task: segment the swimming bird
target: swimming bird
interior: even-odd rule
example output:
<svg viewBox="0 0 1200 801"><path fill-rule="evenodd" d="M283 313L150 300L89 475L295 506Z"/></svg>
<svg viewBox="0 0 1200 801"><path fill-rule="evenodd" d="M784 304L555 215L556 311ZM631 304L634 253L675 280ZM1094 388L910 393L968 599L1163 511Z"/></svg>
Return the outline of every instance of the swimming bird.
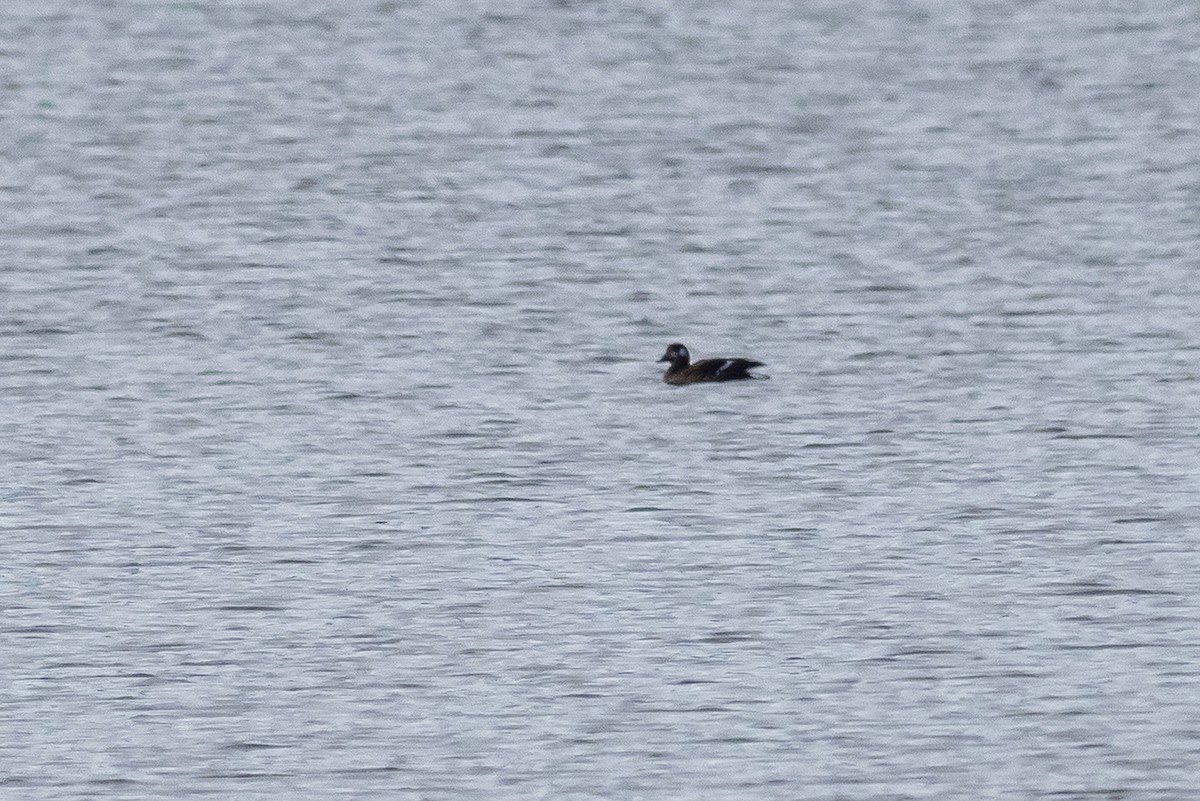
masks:
<svg viewBox="0 0 1200 801"><path fill-rule="evenodd" d="M674 385L680 385L704 382L716 382L762 378L747 372L750 368L764 366L763 362L742 358L713 358L701 360L694 364L690 364L690 353L682 343L671 343L659 362L671 362L663 377L663 382Z"/></svg>

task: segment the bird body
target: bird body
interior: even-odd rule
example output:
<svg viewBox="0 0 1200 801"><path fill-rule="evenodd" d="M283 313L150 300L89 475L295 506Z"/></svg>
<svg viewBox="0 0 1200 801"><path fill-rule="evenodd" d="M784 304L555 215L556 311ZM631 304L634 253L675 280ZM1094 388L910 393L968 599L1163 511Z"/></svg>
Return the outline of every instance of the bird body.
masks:
<svg viewBox="0 0 1200 801"><path fill-rule="evenodd" d="M663 376L663 381L669 384L678 385L706 382L719 382L763 378L747 372L753 367L764 366L763 362L742 358L710 358L691 363L689 350L682 343L672 343L659 361L671 363Z"/></svg>

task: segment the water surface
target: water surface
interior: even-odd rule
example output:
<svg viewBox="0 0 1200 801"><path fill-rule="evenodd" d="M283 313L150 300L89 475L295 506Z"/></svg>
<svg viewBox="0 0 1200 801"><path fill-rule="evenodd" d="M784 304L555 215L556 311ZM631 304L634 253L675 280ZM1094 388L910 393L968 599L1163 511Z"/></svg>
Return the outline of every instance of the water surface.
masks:
<svg viewBox="0 0 1200 801"><path fill-rule="evenodd" d="M1073 4L653 3L635 7L556 2L450 7L427 3L12 3L0 15L0 393L2 611L0 627L0 795L15 798L370 798L1191 799L1200 760L1198 530L1200 160L1199 17L1188 7ZM673 389L652 361L677 339L700 356L748 356L767 362L771 381Z"/></svg>

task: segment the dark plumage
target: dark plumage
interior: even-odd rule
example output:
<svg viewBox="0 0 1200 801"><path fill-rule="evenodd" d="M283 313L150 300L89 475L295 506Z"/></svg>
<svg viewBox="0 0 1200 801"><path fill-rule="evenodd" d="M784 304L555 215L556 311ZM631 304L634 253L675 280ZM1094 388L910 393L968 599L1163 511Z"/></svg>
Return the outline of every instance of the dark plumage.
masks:
<svg viewBox="0 0 1200 801"><path fill-rule="evenodd" d="M761 378L747 372L750 368L763 366L763 362L741 358L710 358L691 364L689 350L682 343L672 343L667 349L659 362L670 362L670 366L663 375L663 379L667 384L679 385L703 382L717 382Z"/></svg>

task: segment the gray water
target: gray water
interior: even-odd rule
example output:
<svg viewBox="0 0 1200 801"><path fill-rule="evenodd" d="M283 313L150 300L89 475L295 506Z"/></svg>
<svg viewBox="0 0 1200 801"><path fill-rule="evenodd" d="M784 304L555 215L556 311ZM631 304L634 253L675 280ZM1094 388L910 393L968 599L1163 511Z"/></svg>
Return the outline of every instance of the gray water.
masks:
<svg viewBox="0 0 1200 801"><path fill-rule="evenodd" d="M1200 12L1190 3L516 2L7 2L0 11L0 563L0 796L6 799L293 798L668 799L1195 799L1200 779ZM748 356L767 362L771 381L673 388L653 361L676 339L700 356Z"/></svg>

